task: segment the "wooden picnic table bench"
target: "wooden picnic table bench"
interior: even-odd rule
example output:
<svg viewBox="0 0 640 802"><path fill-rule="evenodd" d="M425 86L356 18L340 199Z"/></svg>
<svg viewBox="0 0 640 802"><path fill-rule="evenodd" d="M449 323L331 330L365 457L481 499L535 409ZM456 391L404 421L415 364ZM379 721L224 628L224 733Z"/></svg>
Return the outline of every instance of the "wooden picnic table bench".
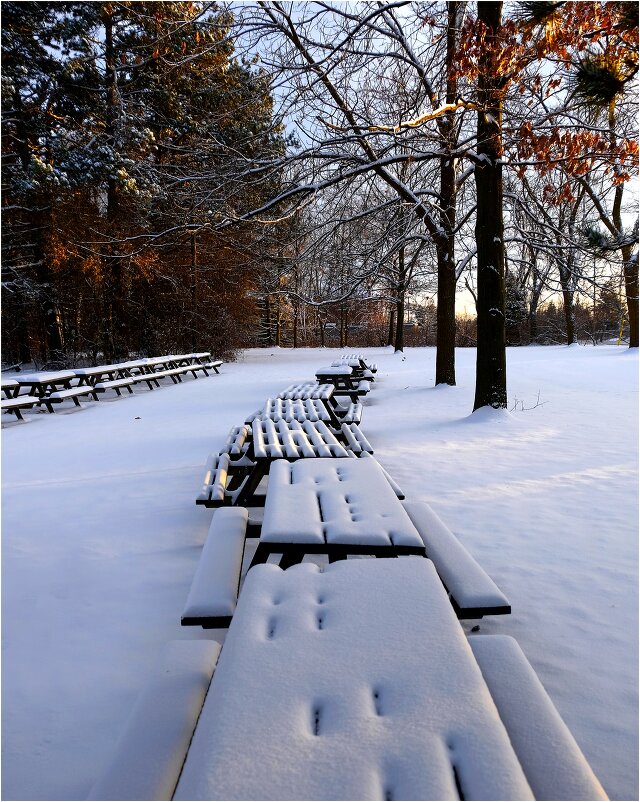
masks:
<svg viewBox="0 0 640 802"><path fill-rule="evenodd" d="M481 799L504 800L529 799L590 800L608 798L515 640L504 636L481 635L467 639L453 612L432 563L428 559L405 558L343 561L321 569L309 562L283 571L275 565L259 565L249 570L223 648L211 641L184 641L168 647L153 678L135 706L111 762L93 788L90 799L235 800L284 799Z"/></svg>

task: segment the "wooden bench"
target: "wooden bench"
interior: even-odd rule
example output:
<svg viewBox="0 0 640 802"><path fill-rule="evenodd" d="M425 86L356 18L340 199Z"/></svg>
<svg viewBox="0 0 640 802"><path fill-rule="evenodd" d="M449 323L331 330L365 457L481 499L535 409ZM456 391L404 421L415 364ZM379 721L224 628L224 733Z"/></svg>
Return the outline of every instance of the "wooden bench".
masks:
<svg viewBox="0 0 640 802"><path fill-rule="evenodd" d="M216 374L220 374L218 368L224 363L220 360L216 360L203 363L203 367L207 370L213 370Z"/></svg>
<svg viewBox="0 0 640 802"><path fill-rule="evenodd" d="M359 426L354 423L342 423L339 435L340 434L347 447L356 455L360 455L364 452L371 454L373 453L373 448L361 430Z"/></svg>
<svg viewBox="0 0 640 802"><path fill-rule="evenodd" d="M130 394L134 394L131 385L135 383L133 378L128 377L128 378L117 379L98 382L93 385L94 393L94 397L97 401L97 393L103 393L110 389L114 389L118 396L121 396L121 389L126 388Z"/></svg>
<svg viewBox="0 0 640 802"><path fill-rule="evenodd" d="M40 403L46 406L50 413L54 412L53 405L62 403L66 400L71 399L77 407L81 406L79 398L83 397L90 396L96 399L94 386L86 385L56 391L48 394L40 399Z"/></svg>
<svg viewBox="0 0 640 802"><path fill-rule="evenodd" d="M607 799L606 795L565 723L562 719L535 672L515 639L504 635L482 635L469 637L469 643L510 738L511 743L537 800L584 800Z"/></svg>
<svg viewBox="0 0 640 802"><path fill-rule="evenodd" d="M24 420L22 413L22 409L30 409L41 402L39 397L28 395L24 395L22 396L12 396L8 398L2 398L1 403L1 409L10 413L14 413L19 420Z"/></svg>
<svg viewBox="0 0 640 802"><path fill-rule="evenodd" d="M512 611L509 601L467 550L426 503L405 501L404 506L411 520L418 531L425 545L426 556L432 560L444 585L450 596L452 604L459 618L480 618L484 615L508 614Z"/></svg>
<svg viewBox="0 0 640 802"><path fill-rule="evenodd" d="M198 625L204 628L228 628L237 603L248 519L248 510L237 506L215 510L212 520L181 619L182 626Z"/></svg>
<svg viewBox="0 0 640 802"><path fill-rule="evenodd" d="M182 640L168 643L161 655L154 672L135 704L114 753L101 776L91 790L89 800L168 800L172 799L211 680L221 649L220 643L209 640Z"/></svg>

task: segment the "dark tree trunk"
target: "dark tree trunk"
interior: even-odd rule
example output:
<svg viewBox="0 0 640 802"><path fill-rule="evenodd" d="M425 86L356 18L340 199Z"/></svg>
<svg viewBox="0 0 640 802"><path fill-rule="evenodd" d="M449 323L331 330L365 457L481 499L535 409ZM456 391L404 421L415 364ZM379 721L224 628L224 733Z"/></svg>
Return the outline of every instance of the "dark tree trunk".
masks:
<svg viewBox="0 0 640 802"><path fill-rule="evenodd" d="M622 249L623 264L630 337L629 346L632 348L637 348L639 344L639 304L638 300L639 292L638 259L637 254L633 255L631 246L626 246Z"/></svg>
<svg viewBox="0 0 640 802"><path fill-rule="evenodd" d="M125 297L123 264L117 255L106 256L104 296L104 317L105 330L103 338L106 362L125 356L124 329L124 313ZM105 39L106 134L109 145L115 150L117 146L117 132L119 120L118 96L114 39L114 5L106 3L102 11ZM109 229L114 228L118 220L120 209L120 198L116 178L110 177L107 183L107 224Z"/></svg>
<svg viewBox="0 0 640 802"><path fill-rule="evenodd" d="M567 345L571 345L576 342L575 319L574 296L574 292L571 286L571 270L561 267L560 272L560 280L562 291Z"/></svg>
<svg viewBox="0 0 640 802"><path fill-rule="evenodd" d="M389 325L388 330L387 345L390 346L394 344L395 334L395 316L396 312L395 307L390 307L389 312Z"/></svg>
<svg viewBox="0 0 640 802"><path fill-rule="evenodd" d="M440 225L445 233L441 241L436 243L438 274L438 286L436 352L436 369L435 384L455 385L455 338L456 334L455 301L456 284L454 232L456 219L456 185L455 164L452 157L445 155L440 160ZM454 103L457 91L457 80L455 76L454 65L458 13L460 3L450 2L448 6L447 50L447 74L446 103ZM450 153L455 141L455 113L448 113L443 119L440 129L443 150Z"/></svg>
<svg viewBox="0 0 640 802"><path fill-rule="evenodd" d="M403 352L404 346L404 311L405 305L404 292L402 292L398 298L396 306L396 326L394 344L394 352Z"/></svg>
<svg viewBox="0 0 640 802"><path fill-rule="evenodd" d="M484 406L507 408L506 372L503 197L502 169L500 161L502 154L502 95L497 64L498 43L491 40L500 33L502 2L478 2L478 19L487 26L488 45L481 56L479 62L478 93L481 108L477 117L478 156L481 162L475 166L475 178L477 194L477 212L475 232L477 255L477 355L474 410Z"/></svg>
<svg viewBox="0 0 640 802"><path fill-rule="evenodd" d="M39 303L45 340L44 345L44 359L49 362L62 363L64 359L64 346L60 324L59 310L55 300L53 275L48 263L46 251L44 244L45 232L51 225L50 214L50 209L38 212L34 217L35 224L33 234L35 240L33 252L35 261L37 265L36 272L38 284Z"/></svg>
<svg viewBox="0 0 640 802"><path fill-rule="evenodd" d="M293 315L293 330L292 334L293 338L293 347L294 349L298 347L298 311L296 306Z"/></svg>
<svg viewBox="0 0 640 802"><path fill-rule="evenodd" d="M398 270L399 282L396 291L396 326L394 346L395 352L402 352L404 347L404 328L405 306L406 276L405 249L403 245L399 250L398 257Z"/></svg>
<svg viewBox="0 0 640 802"><path fill-rule="evenodd" d="M191 324L191 346L194 353L198 348L197 331L197 237L194 233L191 238L191 303L192 307Z"/></svg>
<svg viewBox="0 0 640 802"><path fill-rule="evenodd" d="M638 256L633 254L632 246L626 245L621 248L629 324L630 338L629 347L637 348L639 344L639 291ZM619 237L623 235L622 202L625 184L621 182L616 186L612 211L612 221ZM615 98L611 99L609 106L609 118L610 140L613 147L616 143L615 124ZM618 168L613 168L617 172Z"/></svg>

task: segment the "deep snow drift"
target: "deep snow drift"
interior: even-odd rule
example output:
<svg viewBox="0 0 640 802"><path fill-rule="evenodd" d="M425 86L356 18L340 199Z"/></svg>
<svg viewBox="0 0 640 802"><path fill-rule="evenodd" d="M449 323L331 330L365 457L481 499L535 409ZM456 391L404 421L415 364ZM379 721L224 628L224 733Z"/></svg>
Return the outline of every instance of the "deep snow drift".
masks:
<svg viewBox="0 0 640 802"><path fill-rule="evenodd" d="M28 413L29 423L7 423L2 431L3 799L83 799L108 759L130 709L163 643L174 638L213 638L216 633L180 628L180 618L212 512L194 505L208 452L222 447L229 429L291 382L309 379L340 353L335 349L247 351L238 362L224 365L220 374L149 392L137 386L135 396L96 403L53 415ZM511 599L513 615L482 620L480 633L511 634L518 640L611 798L637 799L637 740L638 356L622 346L509 349L508 356L510 412L472 414L475 350L458 350L458 387L433 387L435 350L410 348L403 357L383 348L364 351L379 366L378 379L365 401L362 427L378 458L412 500L427 501Z"/></svg>

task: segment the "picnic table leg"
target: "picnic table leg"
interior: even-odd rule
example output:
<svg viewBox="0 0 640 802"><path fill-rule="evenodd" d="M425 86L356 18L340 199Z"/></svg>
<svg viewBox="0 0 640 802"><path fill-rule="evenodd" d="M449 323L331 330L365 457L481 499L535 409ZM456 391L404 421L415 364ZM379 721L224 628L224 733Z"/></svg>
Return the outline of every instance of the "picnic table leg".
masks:
<svg viewBox="0 0 640 802"><path fill-rule="evenodd" d="M291 566L302 562L304 557L305 552L304 548L293 547L286 550L283 554L280 561L279 566L281 569L285 570Z"/></svg>
<svg viewBox="0 0 640 802"><path fill-rule="evenodd" d="M328 550L328 559L329 563L333 563L338 561L347 559L348 554L348 550L346 548L334 547Z"/></svg>
<svg viewBox="0 0 640 802"><path fill-rule="evenodd" d="M270 546L265 543L259 543L257 547L251 562L250 567L251 568L255 565L265 563L267 562L270 552Z"/></svg>
<svg viewBox="0 0 640 802"><path fill-rule="evenodd" d="M269 462L266 460L258 460L253 468L248 475L238 494L235 504L239 506L249 506L249 502L253 497L261 481L268 471Z"/></svg>

